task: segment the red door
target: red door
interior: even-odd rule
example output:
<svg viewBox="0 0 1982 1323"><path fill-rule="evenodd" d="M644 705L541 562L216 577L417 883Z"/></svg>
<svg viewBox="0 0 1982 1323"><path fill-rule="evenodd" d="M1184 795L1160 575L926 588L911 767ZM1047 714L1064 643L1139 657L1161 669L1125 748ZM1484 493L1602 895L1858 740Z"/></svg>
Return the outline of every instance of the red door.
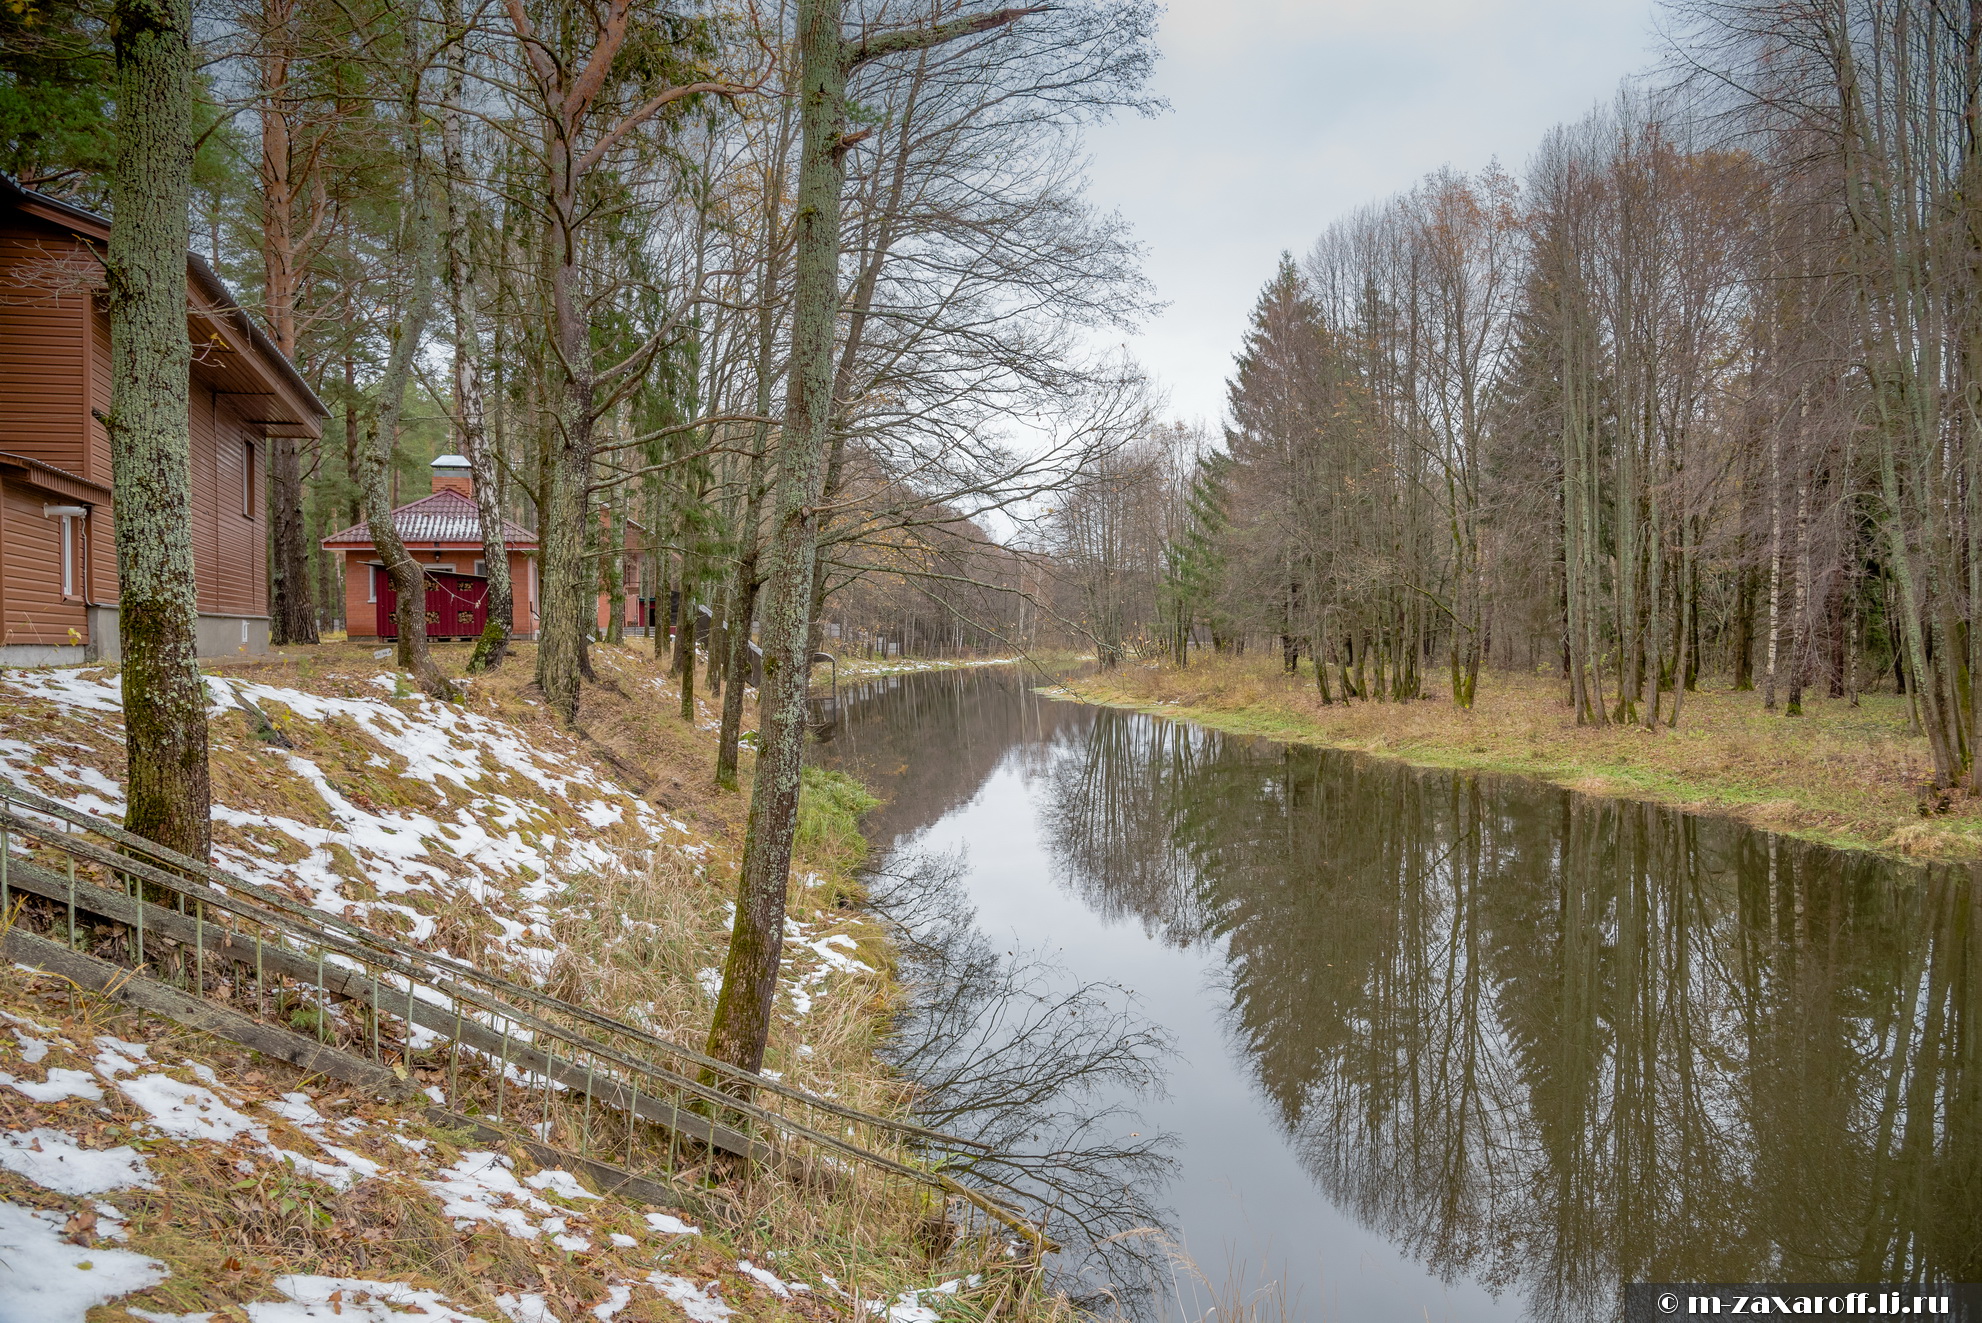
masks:
<svg viewBox="0 0 1982 1323"><path fill-rule="evenodd" d="M431 571L427 577L427 615L429 638L473 639L479 636L486 622L488 580L476 576Z"/></svg>
<svg viewBox="0 0 1982 1323"><path fill-rule="evenodd" d="M428 569L426 573L427 634L430 639L470 639L478 637L486 624L488 585L486 577ZM386 574L378 574L377 629L381 638L397 638L396 595Z"/></svg>

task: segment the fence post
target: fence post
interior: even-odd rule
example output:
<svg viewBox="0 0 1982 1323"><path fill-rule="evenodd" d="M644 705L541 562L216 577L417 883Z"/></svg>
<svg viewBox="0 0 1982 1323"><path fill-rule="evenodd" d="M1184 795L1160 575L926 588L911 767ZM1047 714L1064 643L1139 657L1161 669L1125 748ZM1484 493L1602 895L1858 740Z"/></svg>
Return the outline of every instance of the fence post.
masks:
<svg viewBox="0 0 1982 1323"><path fill-rule="evenodd" d="M495 1114L499 1119L504 1115L502 1111L508 1066L508 1047L511 1029L511 1021L505 1015L499 1058Z"/></svg>
<svg viewBox="0 0 1982 1323"><path fill-rule="evenodd" d="M74 853L69 853L67 861L68 904L68 947L73 951L76 946L77 925L76 920L76 891L75 860ZM65 820L64 827L65 838L70 832L70 825Z"/></svg>
<svg viewBox="0 0 1982 1323"><path fill-rule="evenodd" d="M463 1013L460 1002L456 1000L456 1016L449 1057L448 1107L458 1108L458 1071Z"/></svg>

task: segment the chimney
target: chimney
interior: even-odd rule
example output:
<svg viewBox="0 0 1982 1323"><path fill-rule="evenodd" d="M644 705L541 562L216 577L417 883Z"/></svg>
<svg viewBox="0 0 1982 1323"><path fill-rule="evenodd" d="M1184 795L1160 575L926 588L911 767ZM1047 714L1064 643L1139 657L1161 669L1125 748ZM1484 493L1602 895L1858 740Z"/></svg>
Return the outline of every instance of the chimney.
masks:
<svg viewBox="0 0 1982 1323"><path fill-rule="evenodd" d="M434 493L451 490L472 498L474 493L473 473L469 460L459 455L450 454L437 457L431 462L432 486Z"/></svg>

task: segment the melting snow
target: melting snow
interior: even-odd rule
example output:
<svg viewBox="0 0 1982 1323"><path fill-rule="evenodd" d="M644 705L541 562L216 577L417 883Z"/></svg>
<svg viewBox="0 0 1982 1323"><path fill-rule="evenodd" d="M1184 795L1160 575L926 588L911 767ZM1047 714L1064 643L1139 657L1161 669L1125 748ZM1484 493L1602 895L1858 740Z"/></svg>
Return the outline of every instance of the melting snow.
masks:
<svg viewBox="0 0 1982 1323"><path fill-rule="evenodd" d="M750 1260L738 1260L737 1270L760 1284L780 1298L789 1299L794 1292L811 1291L811 1286L801 1282L786 1282L767 1270L754 1266Z"/></svg>
<svg viewBox="0 0 1982 1323"><path fill-rule="evenodd" d="M128 1146L99 1150L81 1148L72 1136L60 1130L39 1128L20 1132L0 1132L0 1165L53 1192L70 1195L94 1194L122 1188L152 1188L154 1183L144 1157Z"/></svg>
<svg viewBox="0 0 1982 1323"><path fill-rule="evenodd" d="M486 1321L453 1308L441 1294L398 1283L309 1275L287 1275L274 1279L274 1289L289 1297L289 1302L248 1303L239 1307L253 1323L302 1323L335 1319L339 1323L481 1323Z"/></svg>
<svg viewBox="0 0 1982 1323"><path fill-rule="evenodd" d="M645 1279L664 1296L679 1306L693 1323L723 1323L734 1311L718 1297L713 1284L706 1292L693 1281L683 1277L654 1272Z"/></svg>
<svg viewBox="0 0 1982 1323"><path fill-rule="evenodd" d="M214 820L235 830L215 848L217 861L254 881L287 891L323 912L364 921L387 917L415 942L434 937L433 904L407 904L409 894L471 902L484 917L510 919L488 935L524 976L542 980L559 957L542 903L555 889L544 880L556 870L605 868L620 859L620 852L590 834L630 826L646 841L686 829L592 770L561 737L527 733L505 722L416 694L400 697L397 677L381 674L372 681L384 694L337 698L274 685L208 680L213 710L233 710L236 690L279 722L353 727L378 748L365 765L435 788L445 804L430 811L370 805L306 754L269 752L265 766L293 774L321 808L294 817L236 803L215 805ZM51 793L80 808L113 817L121 814L125 797L118 783L64 751L101 760L102 749L40 733L33 744L0 739L0 780ZM0 679L0 694L52 703L95 733L106 726L98 714L122 711L118 682L95 671L10 672ZM592 830L570 830L543 798L558 798ZM355 871L369 887L363 899L349 894Z"/></svg>
<svg viewBox="0 0 1982 1323"><path fill-rule="evenodd" d="M576 1252L590 1247L588 1239L567 1233L568 1219L554 1206L532 1193L531 1186L565 1195L567 1186L577 1188L577 1181L568 1173L554 1169L538 1173L525 1183L515 1177L509 1157L490 1152L465 1152L456 1164L440 1173L440 1180L421 1183L443 1200L443 1215L455 1219L456 1230L466 1230L475 1220L498 1224L513 1237L532 1240L548 1231L558 1247ZM598 1198L581 1189L579 1197Z"/></svg>
<svg viewBox="0 0 1982 1323"><path fill-rule="evenodd" d="M955 1279L934 1287L905 1291L891 1304L878 1301L868 1301L866 1307L871 1314L885 1315L888 1323L936 1323L940 1316L935 1309L922 1303L922 1296L954 1295L962 1284L962 1279Z"/></svg>
<svg viewBox="0 0 1982 1323"><path fill-rule="evenodd" d="M0 1202L0 1323L84 1323L87 1312L95 1306L152 1286L165 1279L167 1270L155 1260L123 1250L79 1247L68 1242L62 1234L63 1216Z"/></svg>
<svg viewBox="0 0 1982 1323"><path fill-rule="evenodd" d="M608 1323L630 1303L632 1291L628 1285L616 1284L610 1288L607 1300L594 1307L590 1312L603 1323Z"/></svg>
<svg viewBox="0 0 1982 1323"><path fill-rule="evenodd" d="M266 1131L246 1116L232 1108L206 1087L184 1083L164 1074L151 1074L118 1083L119 1090L150 1115L150 1126L173 1138L228 1144L242 1134L264 1139Z"/></svg>
<svg viewBox="0 0 1982 1323"><path fill-rule="evenodd" d="M677 1235L700 1234L700 1228L689 1224L678 1218L666 1213L646 1213L643 1218L652 1230L665 1234Z"/></svg>
<svg viewBox="0 0 1982 1323"><path fill-rule="evenodd" d="M520 1295L504 1293L495 1297L496 1306L514 1323L562 1323L549 1308L544 1297L538 1293L527 1293Z"/></svg>
<svg viewBox="0 0 1982 1323"><path fill-rule="evenodd" d="M105 1078L114 1080L120 1073L140 1070L140 1063L150 1061L148 1046L142 1044L130 1043L108 1036L99 1036L95 1041L99 1051L94 1061L97 1072Z"/></svg>
<svg viewBox="0 0 1982 1323"><path fill-rule="evenodd" d="M22 1059L29 1065L38 1064L54 1044L50 1041L35 1037L26 1033L18 1028L10 1030L19 1042Z"/></svg>
<svg viewBox="0 0 1982 1323"><path fill-rule="evenodd" d="M543 1170L525 1179L525 1184L539 1191L544 1191L569 1199L581 1199L598 1200L600 1196L584 1188L571 1173L558 1169L552 1168Z"/></svg>
<svg viewBox="0 0 1982 1323"><path fill-rule="evenodd" d="M82 1098L94 1101L103 1099L102 1090L86 1071L63 1068L50 1068L44 1081L22 1080L8 1073L0 1072L0 1083L8 1086L37 1102L53 1102L71 1098Z"/></svg>

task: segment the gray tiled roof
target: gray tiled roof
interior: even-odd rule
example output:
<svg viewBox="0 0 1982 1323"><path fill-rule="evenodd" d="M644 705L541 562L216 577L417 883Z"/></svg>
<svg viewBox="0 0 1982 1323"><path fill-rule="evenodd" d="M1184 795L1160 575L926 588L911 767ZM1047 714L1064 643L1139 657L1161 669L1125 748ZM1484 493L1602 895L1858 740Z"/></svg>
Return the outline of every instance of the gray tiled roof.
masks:
<svg viewBox="0 0 1982 1323"><path fill-rule="evenodd" d="M399 507L392 512L394 527L402 541L409 544L452 543L480 543L482 539L478 509L473 499L453 490L445 490ZM368 525L362 522L325 538L322 544L327 547L372 547L373 541ZM518 550L535 550L537 545L536 535L505 518L504 537L507 548Z"/></svg>

